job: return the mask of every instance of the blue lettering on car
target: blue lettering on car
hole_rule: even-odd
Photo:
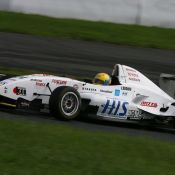
[[[123,113],[119,113],[119,116],[125,116],[127,112],[127,107],[126,107],[129,103],[128,102],[124,102],[122,105]]]
[[[128,110],[128,106],[129,104],[128,102],[124,102],[112,100],[107,100],[106,104],[101,106],[103,107],[103,109],[101,113],[103,114],[107,113],[105,114],[116,116],[122,117],[126,115]]]

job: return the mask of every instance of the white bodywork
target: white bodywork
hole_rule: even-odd
[[[115,74],[117,68],[117,77],[120,83],[115,85],[105,86],[96,85],[72,79],[68,78],[42,74],[37,74],[25,76],[16,77],[4,80],[0,82],[0,95],[16,101],[20,98],[24,99],[30,102],[36,99],[41,99],[43,105],[48,105],[50,96],[55,89],[60,86],[67,86],[74,87],[79,92],[81,99],[86,99],[90,101],[88,106],[97,106],[96,116],[106,117],[112,119],[119,119],[123,120],[130,119],[137,120],[144,119],[144,112],[152,114],[156,116],[175,116],[175,100],[168,95],[157,86],[151,81],[142,74],[136,70],[130,67],[117,64],[114,69],[113,74]]]

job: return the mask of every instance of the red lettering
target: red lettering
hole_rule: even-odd
[[[129,73],[128,71],[128,75],[134,77],[139,77],[138,74],[133,73]]]
[[[44,83],[36,82],[36,85],[39,86],[46,86],[46,84]]]
[[[146,102],[142,101],[141,104],[141,106],[153,107],[155,108],[159,105],[156,103],[150,102]]]
[[[57,84],[66,85],[67,81],[61,80],[59,80],[53,79],[52,82],[53,83]]]

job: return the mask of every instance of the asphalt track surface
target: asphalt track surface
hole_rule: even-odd
[[[39,70],[42,72],[52,72],[56,74],[62,74],[89,77],[93,77],[98,72],[104,72],[111,73],[114,64],[118,63],[128,65],[139,70],[155,82],[158,83],[158,80],[160,73],[164,73],[175,74],[175,51],[155,49],[124,46],[119,46],[111,44],[83,41],[60,39],[56,39],[19,34],[5,33],[0,33],[0,66],[5,67]],[[77,121],[64,122],[53,119],[47,114],[29,113],[28,114],[19,112],[6,112],[0,112],[0,118],[17,119],[27,119],[42,122],[48,122],[62,124],[74,127],[83,128],[94,131],[100,131],[118,133],[141,137],[144,136],[148,136],[159,139],[175,141],[175,133],[172,131],[167,131],[140,126],[133,124],[128,124],[99,121],[92,119],[84,119]]]

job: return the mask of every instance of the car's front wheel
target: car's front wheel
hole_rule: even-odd
[[[76,118],[79,114],[81,109],[81,99],[79,94],[76,89],[75,89],[71,87],[57,87],[53,92],[50,98],[49,104],[50,112],[53,116],[60,119],[69,120]]]

